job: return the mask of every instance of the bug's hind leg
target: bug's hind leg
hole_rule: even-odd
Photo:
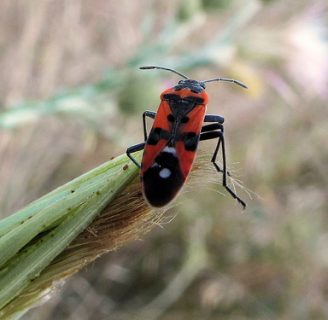
[[[211,160],[217,171],[223,173],[223,177],[222,184],[232,197],[238,201],[242,206],[244,210],[246,207],[246,203],[228,186],[227,181],[227,176],[230,175],[227,170],[226,161],[225,145],[224,136],[224,129],[222,123],[216,123],[203,126],[202,131],[200,137],[200,141],[208,140],[218,138],[218,141]],[[223,166],[222,170],[216,162],[217,155],[221,145]]]

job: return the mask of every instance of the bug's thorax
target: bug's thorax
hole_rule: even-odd
[[[164,103],[163,107],[168,108],[166,112],[166,124],[162,123],[163,127],[167,130],[169,136],[168,139],[168,146],[176,146],[177,142],[187,139],[191,134],[198,135],[202,124],[208,100],[208,97],[205,91],[205,86],[196,80],[182,80],[175,86],[164,91],[161,95],[161,99]]]

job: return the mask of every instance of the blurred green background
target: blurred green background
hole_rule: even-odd
[[[161,227],[157,226],[141,240],[101,258],[64,284],[58,283],[59,290],[47,303],[25,315],[25,319],[207,319],[328,319],[328,218],[327,214],[328,180],[328,105],[328,5],[326,1],[240,0],[165,0],[121,0],[19,1],[3,0],[0,4],[0,182],[0,215],[4,217],[68,180],[125,151],[128,146],[142,141],[141,113],[146,109],[157,110],[160,92],[177,82],[178,76],[162,71],[139,71],[138,66],[156,64],[174,68],[198,80],[222,76],[239,79],[249,86],[248,91],[223,83],[208,84],[209,103],[208,112],[225,116],[229,166],[234,176],[243,182],[237,193],[249,203],[245,213],[224,191],[209,160],[215,142],[206,142],[199,152],[202,156],[201,169],[196,172],[173,208],[169,210]]]

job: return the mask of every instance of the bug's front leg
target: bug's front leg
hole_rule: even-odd
[[[143,114],[143,124],[144,136],[144,140],[147,141],[148,137],[146,121],[146,117],[148,117],[154,119],[155,119],[156,115],[156,112],[154,112],[146,110]]]
[[[201,132],[200,137],[200,141],[201,141],[219,138],[211,160],[217,171],[223,173],[223,177],[222,184],[232,197],[238,201],[242,206],[244,210],[246,207],[246,203],[228,186],[227,181],[227,177],[229,174],[227,170],[226,159],[225,144],[224,135],[223,118],[219,116],[210,115],[207,119],[205,115],[205,121],[209,122],[213,122],[209,120],[220,120],[217,122],[212,124],[204,125]],[[222,170],[216,162],[217,155],[221,145],[223,168]]]

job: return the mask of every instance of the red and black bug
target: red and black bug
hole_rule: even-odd
[[[214,139],[218,139],[211,161],[214,165],[217,171],[223,174],[222,185],[245,209],[246,205],[227,184],[228,173],[226,163],[223,117],[219,115],[206,114],[206,106],[208,102],[208,96],[205,90],[205,82],[224,81],[237,84],[244,88],[248,88],[244,84],[236,80],[224,78],[218,78],[200,81],[190,79],[181,73],[169,68],[154,66],[146,66],[139,69],[161,69],[173,72],[185,79],[179,81],[177,85],[162,92],[160,97],[161,101],[157,113],[150,111],[144,111],[143,116],[144,142],[127,148],[127,155],[141,170],[141,177],[143,193],[149,204],[155,207],[160,207],[169,203],[177,194],[187,178],[192,167],[199,141]],[[144,149],[141,165],[130,154]],[[148,136],[146,124],[146,116],[155,120]],[[222,168],[216,163],[217,156],[221,146]]]

